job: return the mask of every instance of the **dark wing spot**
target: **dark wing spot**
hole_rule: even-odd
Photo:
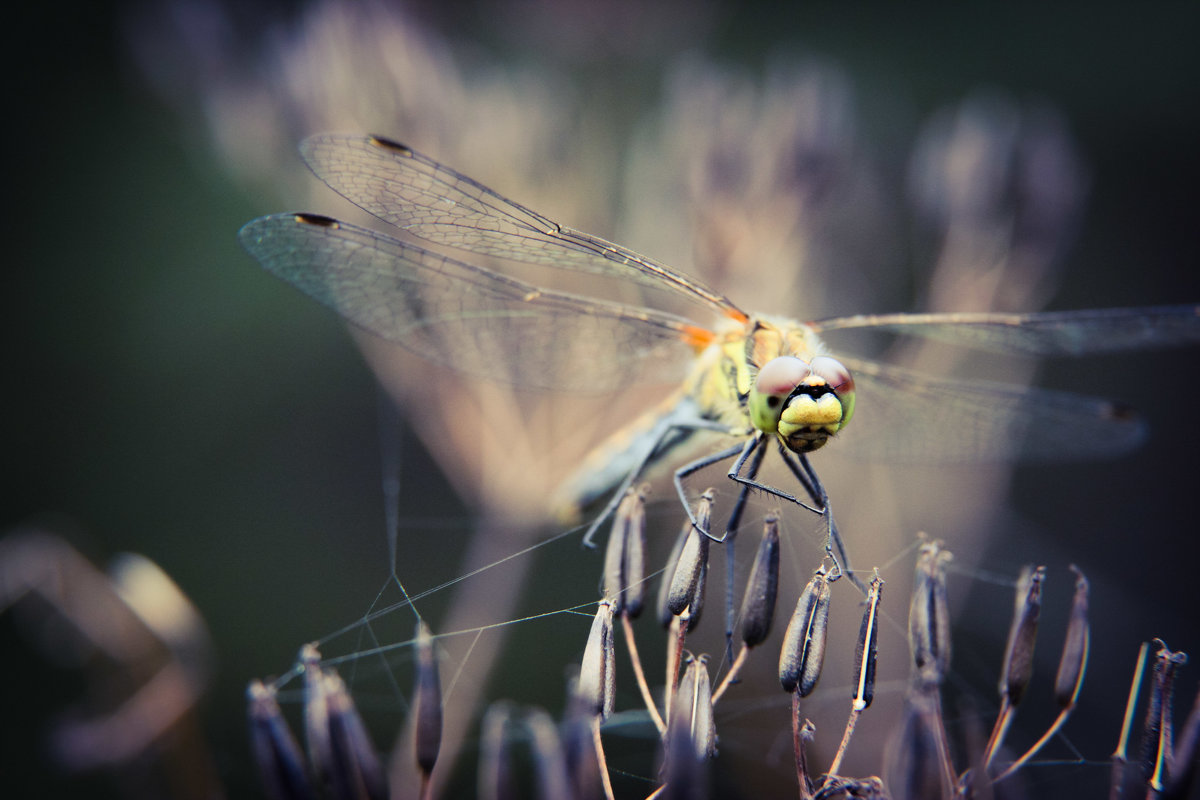
[[[1134,407],[1128,404],[1119,402],[1110,402],[1106,410],[1106,416],[1111,419],[1123,422],[1133,422],[1137,420],[1139,416]]]
[[[382,136],[372,134],[367,137],[371,144],[403,156],[413,156],[413,151],[408,146]]]
[[[327,216],[311,213],[303,212],[299,212],[294,215],[295,220],[300,223],[332,228],[337,228],[341,225],[337,220]]]

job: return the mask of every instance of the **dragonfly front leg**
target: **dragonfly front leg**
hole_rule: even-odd
[[[864,595],[868,594],[868,588],[857,576],[850,564],[844,542],[838,530],[826,490],[804,453],[797,457],[781,445],[780,452],[784,461],[812,500],[821,507],[820,512],[826,523],[826,552],[833,562],[836,573],[846,574],[850,580]]]
[[[755,438],[748,442],[737,461],[727,474],[729,478],[750,489],[756,489],[802,507],[818,515],[824,515],[826,506],[823,487],[817,493],[819,482],[813,483],[796,471],[795,467],[789,463],[809,497],[816,506],[810,504],[787,492],[756,480],[758,468],[762,460],[761,456],[757,457],[746,475],[740,473],[753,452],[757,449],[764,448],[767,441],[765,434],[758,433]],[[781,448],[786,463],[789,455]]]
[[[738,465],[742,465],[759,440],[755,437],[749,440],[744,445],[740,444],[714,454],[703,457],[676,470],[674,474],[674,484],[679,499],[687,513],[692,526],[710,539],[718,543],[724,542],[728,532],[728,526],[725,534],[716,538],[706,526],[702,526],[697,519],[689,501],[683,482],[686,478],[704,468],[739,454]],[[744,505],[744,498],[739,497],[740,505]],[[739,517],[741,511],[737,511]]]
[[[732,663],[733,655],[732,639],[735,620],[734,595],[736,576],[735,543],[741,520],[752,487],[743,483],[733,509],[726,524],[726,528],[721,540],[725,543],[726,575],[725,615],[726,621],[726,663]],[[752,478],[756,477],[767,451],[763,437],[757,436],[746,444],[734,467],[734,471],[739,472],[750,456],[748,475]]]

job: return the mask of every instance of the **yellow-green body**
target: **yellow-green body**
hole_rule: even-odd
[[[711,340],[700,350],[683,383],[655,407],[610,436],[589,454],[579,470],[560,487],[556,506],[565,519],[577,519],[582,509],[614,488],[644,461],[648,468],[664,461],[669,453],[691,448],[706,433],[737,438],[751,437],[756,431],[777,436],[794,452],[809,452],[820,447],[848,421],[853,408],[853,394],[843,403],[818,403],[809,408],[782,408],[773,412],[755,399],[755,383],[762,366],[785,355],[809,362],[827,351],[811,327],[803,323],[772,317],[753,317],[745,323],[733,323],[716,331]]]

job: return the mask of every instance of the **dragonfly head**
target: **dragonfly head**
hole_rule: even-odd
[[[749,398],[749,409],[753,425],[759,430],[777,435],[792,452],[805,453],[818,449],[843,428],[852,417],[855,401],[855,384],[847,368],[838,361],[827,356],[819,356],[808,362],[794,356],[783,356],[771,360],[760,369]]]

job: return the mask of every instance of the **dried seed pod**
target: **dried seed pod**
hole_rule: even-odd
[[[666,565],[662,573],[656,601],[656,610],[659,623],[665,628],[669,628],[675,619],[675,615],[670,611],[669,597],[675,569],[678,563],[684,547],[690,536],[692,529],[691,521],[685,520],[678,534],[670,552],[665,562]]]
[[[671,717],[671,729],[667,736],[678,736],[685,728],[688,741],[692,742],[695,759],[706,759],[715,756],[717,740],[713,712],[710,678],[707,669],[705,657],[689,658],[684,675],[676,692]]]
[[[608,599],[613,602],[617,613],[621,612],[624,583],[623,565],[626,542],[628,508],[633,496],[633,491],[631,487],[614,512],[612,524],[606,546],[600,593],[602,598]]]
[[[557,726],[545,711],[535,708],[527,711],[524,720],[525,727],[529,733],[538,789],[537,796],[543,798],[566,798],[572,796],[565,754]]]
[[[1153,641],[1158,646],[1153,671],[1153,681],[1143,729],[1141,761],[1143,777],[1150,782],[1157,779],[1161,787],[1165,761],[1173,757],[1173,730],[1172,703],[1175,677],[1179,667],[1187,663],[1187,654],[1182,651],[1173,651],[1159,638]]]
[[[637,489],[630,488],[616,510],[606,550],[603,585],[602,590],[603,596],[614,602],[614,613],[623,614],[633,619],[641,612],[644,597],[643,580],[644,575],[645,517],[644,498],[646,490],[644,486]]]
[[[624,559],[624,614],[632,620],[640,615],[645,603],[645,556],[646,534],[645,499],[649,487],[642,485],[637,492],[634,507],[630,512],[627,538]]]
[[[705,593],[708,569],[707,546],[704,557],[701,562],[700,570],[695,583],[692,596],[685,609],[686,621],[685,633],[690,633],[699,623],[704,606]]]
[[[247,688],[248,713],[252,750],[265,793],[270,800],[315,800],[316,795],[307,773],[302,753],[286,722],[277,703],[274,688],[266,686],[260,681],[254,679]]]
[[[894,730],[886,752],[888,784],[896,800],[919,800],[944,796],[943,776],[945,772],[942,763],[943,753],[938,734],[942,722],[937,718],[940,712],[938,700],[934,694],[937,690],[932,684],[914,686],[906,698],[901,725]]]
[[[923,543],[919,550],[909,612],[909,642],[917,680],[933,685],[940,685],[949,669],[951,642],[945,575],[945,563],[951,559],[951,553],[943,549],[940,540]]]
[[[825,646],[831,591],[824,568],[820,568],[816,572],[799,599],[785,634],[779,661],[779,677],[784,691],[794,691],[803,697],[811,693],[819,678]]]
[[[873,698],[878,641],[878,607],[881,600],[882,580],[876,571],[871,583],[856,648],[853,701],[853,710],[861,711],[870,706]]]
[[[1166,784],[1165,797],[1180,798],[1189,796],[1188,792],[1194,789],[1200,764],[1200,693],[1198,693],[1183,728],[1183,732],[1177,743],[1175,750],[1174,767]]]
[[[613,606],[608,600],[602,600],[598,605],[582,660],[579,679],[576,689],[577,695],[586,703],[591,713],[606,719],[612,712],[615,688],[615,650],[613,638]]]
[[[333,796],[339,800],[387,800],[387,787],[384,773],[377,754],[343,680],[333,670],[326,670],[322,677],[328,710],[329,728],[332,753],[331,769]]]
[[[507,729],[512,713],[512,705],[505,701],[498,701],[489,706],[483,717],[480,729],[480,756],[477,780],[477,797],[481,800],[514,800],[519,796],[514,783]]]
[[[320,661],[320,655],[315,644],[306,644],[300,649],[299,662],[303,670],[305,739],[310,763],[318,785],[328,787],[331,781],[332,745],[330,738],[328,704]]]
[[[665,765],[662,772],[664,785],[658,796],[661,800],[705,800],[709,795],[709,763],[707,759],[698,758],[696,746],[692,740],[689,726],[678,726],[673,734],[669,734],[665,742]]]
[[[422,621],[417,624],[415,636],[417,659],[417,665],[414,692],[414,705],[412,713],[415,720],[414,743],[416,761],[421,771],[428,778],[437,760],[441,742],[443,719],[442,696],[436,651],[432,634],[428,626]]]
[[[1041,587],[1045,573],[1045,566],[1035,568],[1025,567],[1018,579],[1013,618],[1007,643],[999,689],[1001,696],[1007,698],[1012,707],[1018,705],[1032,677],[1034,652],[1041,605]]]
[[[742,639],[747,648],[757,646],[768,637],[772,623],[777,598],[779,565],[779,541],[778,518],[775,514],[769,514],[764,520],[764,531],[747,584],[741,609],[741,623]]]
[[[594,740],[593,723],[594,717],[587,703],[583,702],[577,694],[573,694],[568,706],[562,729],[562,739],[567,770],[573,793],[565,795],[580,800],[601,800],[603,796],[603,781]]]
[[[881,779],[874,776],[862,779],[847,778],[835,775],[828,775],[817,793],[813,796],[815,800],[849,800],[853,799],[872,800],[890,800],[890,795],[885,788]]]
[[[702,595],[701,575],[707,563],[710,539],[705,533],[709,526],[713,496],[713,492],[710,488],[702,495],[697,507],[695,516],[700,529],[688,522],[688,534],[673,571],[667,599],[667,607],[673,615],[678,616],[691,606],[695,605]],[[697,616],[695,607],[692,616]]]
[[[1061,708],[1073,707],[1082,684],[1088,656],[1090,641],[1088,618],[1088,593],[1089,587],[1087,579],[1074,564],[1069,567],[1076,575],[1076,585],[1070,617],[1055,683],[1055,698]]]

